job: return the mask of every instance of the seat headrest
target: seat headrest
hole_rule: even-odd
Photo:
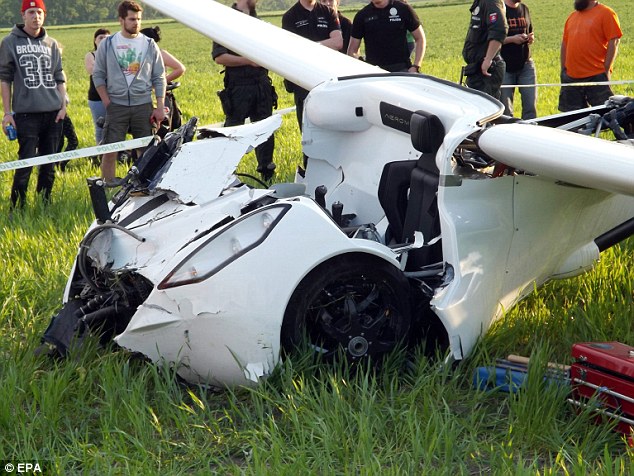
[[[439,118],[435,115],[426,113],[423,111],[415,111],[412,115],[410,122],[410,129],[411,141],[414,148],[420,152],[425,154],[437,152],[444,139],[445,134],[445,130],[443,125]]]

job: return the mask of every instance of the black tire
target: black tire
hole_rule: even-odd
[[[366,255],[351,255],[337,257],[317,267],[297,287],[286,309],[281,334],[282,347],[286,352],[307,347],[328,360],[342,350],[348,360],[353,362],[366,358],[376,359],[390,352],[406,340],[409,330],[411,315],[409,283],[400,270],[378,258]]]

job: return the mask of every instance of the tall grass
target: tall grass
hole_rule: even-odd
[[[39,460],[51,474],[296,474],[634,474],[633,452],[608,425],[596,425],[591,414],[574,412],[565,402],[565,387],[547,386],[541,379],[546,361],[570,362],[570,346],[577,341],[616,340],[634,345],[634,243],[632,239],[604,253],[595,270],[580,278],[550,283],[514,308],[484,337],[469,360],[450,370],[427,358],[396,355],[381,371],[318,366],[300,359],[285,362],[268,381],[256,388],[218,391],[180,385],[172,369],[151,365],[116,348],[103,350],[92,344],[60,363],[32,355],[47,324],[59,306],[76,247],[92,217],[84,178],[99,173],[86,159],[79,159],[57,176],[52,203],[46,207],[32,194],[25,209],[8,219],[8,198],[12,174],[0,173],[0,253],[3,263],[0,290],[0,460]],[[163,47],[181,59],[189,69],[176,93],[186,117],[197,115],[203,125],[223,120],[215,92],[221,88],[222,76],[210,59],[211,41],[175,23],[162,23]],[[429,41],[423,72],[454,81],[458,80],[462,44],[468,21],[467,3],[418,8]],[[91,47],[94,26],[50,30],[64,45],[64,62],[72,101],[69,110],[83,147],[93,145],[92,124],[86,102],[88,79],[83,69],[83,56]],[[533,14],[537,39],[533,50],[540,82],[557,82],[559,41],[565,18],[572,7],[572,1],[534,0],[528,2]],[[472,386],[473,369],[511,352],[534,356],[527,390],[513,395],[475,390]],[[294,115],[286,115],[276,138],[277,181],[290,180],[301,157],[300,139]],[[634,16],[628,0],[609,0],[619,14],[625,32],[613,79],[634,79],[632,39]],[[538,106],[539,114],[555,113],[558,88],[541,88]],[[16,158],[18,144],[0,139],[0,156],[5,162]],[[292,99],[283,89],[280,76],[272,75],[280,97],[280,108],[292,106]],[[255,158],[249,154],[240,164],[240,171],[255,173]],[[618,94],[633,95],[632,85],[614,87]],[[279,15],[264,20],[279,24]]]

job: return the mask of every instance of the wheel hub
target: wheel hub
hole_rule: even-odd
[[[370,344],[365,337],[361,336],[354,336],[348,343],[348,352],[355,358],[361,357],[365,355],[368,351]]]

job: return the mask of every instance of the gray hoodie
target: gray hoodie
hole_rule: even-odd
[[[152,87],[154,87],[156,97],[164,97],[166,86],[164,64],[158,47],[152,39],[148,38],[148,47],[139,69],[129,87],[125,76],[118,62],[112,43],[113,34],[100,43],[96,53],[92,77],[96,88],[105,85],[111,102],[115,104],[127,106],[136,106],[152,102]]]
[[[57,85],[65,82],[60,51],[57,42],[52,38],[48,36],[43,27],[38,38],[33,38],[23,31],[23,25],[16,25],[0,44],[0,81],[13,84],[12,107],[15,113],[36,113],[57,111],[61,108],[63,99],[58,92]]]

